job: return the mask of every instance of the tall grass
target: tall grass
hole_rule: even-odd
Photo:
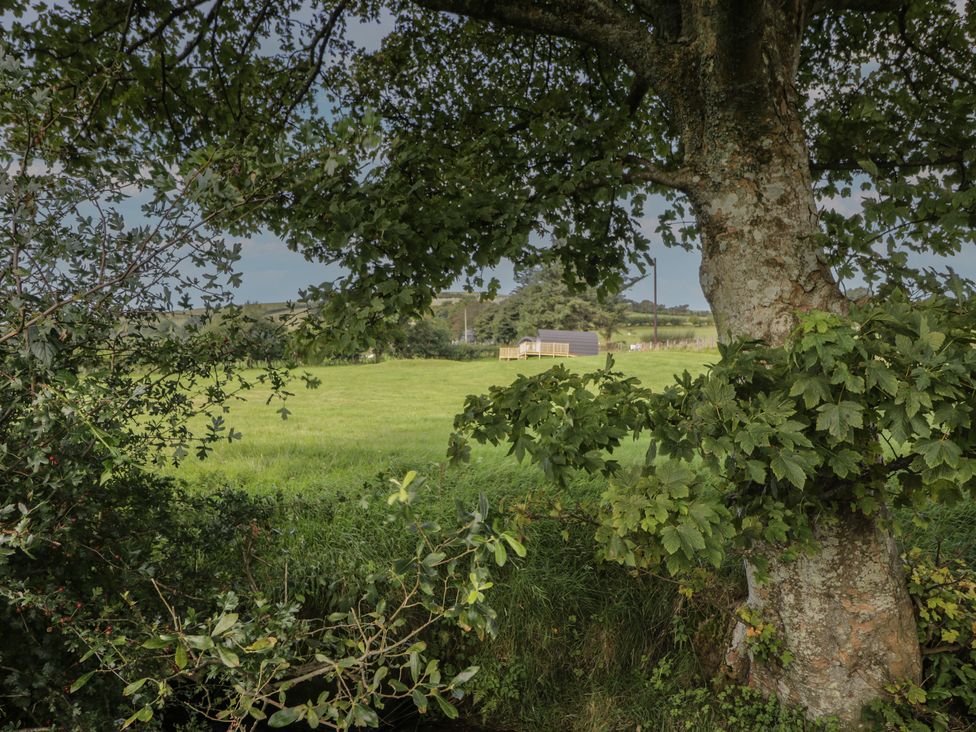
[[[245,436],[242,441],[220,446],[206,462],[188,462],[172,472],[198,490],[218,490],[229,486],[260,494],[283,493],[275,535],[262,538],[273,543],[280,562],[252,568],[257,585],[274,585],[287,565],[289,593],[303,598],[310,613],[329,606],[335,597],[355,594],[357,578],[369,571],[380,571],[403,553],[409,537],[385,527],[387,485],[379,474],[417,469],[429,476],[423,512],[433,520],[450,521],[457,502],[473,507],[483,492],[499,514],[530,496],[538,507],[557,500],[567,503],[596,500],[604,486],[600,479],[579,477],[563,492],[544,482],[540,471],[506,456],[505,449],[475,446],[470,464],[448,469],[443,463],[453,419],[468,394],[485,392],[491,385],[509,383],[518,373],[535,374],[554,365],[552,360],[513,362],[406,361],[309,369],[323,381],[319,390],[300,391],[287,403],[292,415],[282,421],[265,401],[267,393],[259,388],[231,408],[227,423]],[[495,641],[482,645],[446,632],[437,638],[444,656],[484,667],[474,683],[476,703],[465,711],[503,728],[531,730],[601,730],[653,715],[644,686],[657,661],[671,653],[679,660],[676,678],[690,678],[697,668],[696,654],[674,645],[668,632],[679,596],[673,584],[631,577],[624,568],[596,562],[591,526],[567,525],[542,517],[525,526],[529,557],[500,572],[491,600],[499,615],[500,635]],[[656,389],[668,385],[677,371],[700,371],[715,353],[624,353],[614,358],[620,369]],[[585,370],[603,366],[605,356],[565,360],[570,369]],[[623,462],[641,460],[645,445],[627,443],[618,453]],[[618,721],[607,727],[607,708]]]
[[[534,508],[524,530],[529,556],[500,570],[490,598],[499,615],[500,636],[484,644],[451,632],[439,632],[430,641],[440,654],[458,665],[481,665],[465,714],[508,730],[599,732],[606,730],[712,730],[717,728],[705,696],[683,696],[685,686],[704,684],[717,667],[734,604],[741,598],[742,585],[737,566],[730,566],[689,601],[672,583],[596,561],[591,526],[552,519],[543,508],[557,499],[564,505],[595,500],[604,488],[602,479],[579,477],[562,491],[544,482],[538,469],[516,463],[503,449],[475,446],[470,464],[454,468],[444,466],[447,437],[465,396],[511,381],[517,373],[537,373],[553,365],[548,361],[498,362],[407,361],[310,369],[323,381],[319,390],[300,391],[289,401],[290,419],[281,420],[258,388],[233,407],[227,423],[243,433],[244,441],[221,445],[207,461],[187,463],[172,472],[200,491],[234,486],[255,494],[281,494],[275,532],[261,540],[273,543],[278,562],[252,568],[256,585],[280,585],[280,573],[287,567],[289,593],[303,598],[310,613],[329,606],[336,596],[355,595],[357,577],[389,566],[411,539],[385,525],[386,470],[398,474],[415,468],[430,477],[423,499],[425,516],[450,522],[457,501],[472,508],[484,492],[498,515],[527,500]],[[929,524],[912,528],[901,540],[976,561],[976,509],[969,503],[951,509],[939,508],[925,514]],[[653,352],[618,354],[617,367],[655,389],[667,385],[676,371],[700,371],[715,353]],[[625,463],[642,459],[645,445],[629,443],[617,455]],[[584,370],[603,365],[603,357],[566,360],[570,368]]]

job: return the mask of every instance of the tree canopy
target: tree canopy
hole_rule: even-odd
[[[671,245],[692,246],[699,232],[689,216],[704,175],[700,160],[708,125],[739,114],[744,137],[767,92],[798,111],[814,179],[825,255],[837,274],[934,285],[934,279],[909,267],[909,250],[952,254],[973,241],[974,20],[971,8],[943,0],[773,3],[753,2],[726,7],[690,0],[479,2],[474,0],[270,2],[191,2],[177,6],[98,0],[79,0],[35,14],[24,0],[7,14],[9,52],[26,62],[34,88],[57,96],[95,102],[86,118],[61,129],[57,156],[70,166],[88,160],[97,141],[111,140],[118,155],[127,146],[149,146],[177,166],[204,155],[228,195],[246,197],[259,185],[274,190],[225,225],[240,232],[268,226],[313,260],[342,263],[350,275],[338,285],[344,299],[368,306],[331,310],[356,337],[369,333],[364,322],[427,308],[433,294],[461,277],[482,288],[484,271],[505,257],[521,268],[559,261],[569,279],[614,290],[628,266],[640,266],[654,236]],[[392,16],[392,29],[375,52],[356,49],[350,31],[358,23]],[[671,204],[652,235],[639,221],[650,195],[663,194]]]
[[[544,442],[540,463],[612,471],[600,453],[628,433],[653,432],[658,448],[674,458],[700,457],[712,476],[662,469],[649,459],[624,498],[609,494],[609,512],[624,511],[611,552],[626,561],[720,559],[715,539],[756,539],[748,567],[751,613],[773,612],[795,664],[778,654],[751,652],[753,681],[819,714],[837,712],[848,723],[897,676],[918,683],[922,667],[910,602],[885,517],[889,504],[958,497],[972,488],[972,324],[966,287],[949,274],[912,267],[911,252],[951,255],[974,243],[976,144],[976,7],[971,0],[265,0],[191,0],[182,4],[136,0],[69,0],[56,6],[13,0],[5,5],[0,119],[11,257],[4,261],[0,345],[18,373],[55,370],[60,346],[99,310],[103,294],[125,319],[185,293],[198,292],[211,307],[227,300],[220,279],[234,285],[235,247],[222,239],[270,229],[313,262],[340,264],[348,274],[305,291],[308,327],[324,329],[335,352],[358,351],[397,322],[425,315],[436,293],[462,281],[493,294],[499,285],[485,272],[507,259],[519,270],[558,264],[566,285],[615,295],[630,268],[644,268],[653,239],[701,252],[700,280],[723,339],[735,342],[712,373],[652,399],[607,371],[592,378],[611,391],[610,409],[558,369],[544,378],[536,410],[511,409],[512,393],[539,385],[522,383],[468,406],[475,437],[514,438],[514,451],[533,451],[550,428],[564,439]],[[858,273],[884,292],[933,291],[940,297],[919,305],[899,294],[888,310],[858,310],[853,321],[837,280]],[[699,517],[671,524],[670,510],[642,515],[636,544],[630,534],[642,491],[669,495]],[[35,379],[15,377],[26,433],[51,405],[39,405]],[[356,25],[381,19],[393,26],[377,50],[356,47]],[[153,225],[126,228],[114,204],[141,196]],[[547,423],[547,405],[570,399],[584,411],[573,425]],[[782,541],[812,536],[829,548],[820,558],[783,551]],[[845,632],[858,652],[827,668],[819,656]],[[162,431],[182,446],[182,404],[165,407]],[[96,337],[79,340],[90,358],[116,334],[99,319]],[[642,222],[652,195],[669,202],[652,233]],[[469,576],[471,605],[478,606],[487,578],[483,567]],[[35,450],[21,482],[30,489],[45,456]],[[210,270],[196,278],[179,268],[183,259]],[[144,356],[126,340],[129,364]],[[771,583],[756,581],[761,567],[770,566]]]

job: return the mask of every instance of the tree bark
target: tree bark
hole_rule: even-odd
[[[702,254],[700,281],[715,318],[720,339],[727,340],[736,337],[761,339],[773,344],[781,344],[796,325],[798,313],[814,310],[843,312],[847,304],[827,266],[820,244],[820,235],[805,148],[798,130],[764,130],[760,139],[739,144],[732,142],[709,146],[709,155],[698,167],[703,170],[702,183],[691,195],[699,226]]]
[[[769,580],[758,583],[755,568],[747,563],[750,607],[766,621],[773,622],[794,659],[785,668],[775,660],[761,664],[753,657],[748,673],[749,685],[776,696],[783,702],[805,707],[810,717],[838,716],[843,729],[857,729],[864,704],[885,695],[884,687],[899,679],[921,680],[921,660],[914,616],[903,575],[900,558],[892,537],[864,517],[852,515],[818,528],[819,550],[813,555],[785,563],[774,551],[767,551]],[[736,630],[741,642],[745,628]]]
[[[694,185],[688,191],[699,225],[702,255],[700,278],[722,340],[739,337],[763,340],[775,346],[785,342],[802,312],[817,310],[844,313],[848,306],[824,258],[805,140],[793,87],[759,62],[760,69],[743,85],[730,85],[718,70],[713,77],[717,86],[703,94],[704,112],[688,119],[684,137]],[[772,624],[793,658],[789,666],[748,656],[748,646],[743,644],[746,628],[740,624],[728,659],[731,665],[748,658],[748,683],[766,693],[775,693],[783,702],[805,707],[810,718],[837,715],[844,729],[856,729],[864,705],[886,695],[885,686],[898,679],[920,680],[921,662],[913,612],[902,575],[900,559],[891,537],[869,518],[845,516],[816,527],[820,548],[816,554],[789,563],[781,560],[782,547],[768,546],[758,549],[770,566],[767,580],[759,583],[754,566],[747,566],[750,607]],[[713,46],[718,57],[707,64],[719,70],[733,61],[721,59],[722,49],[736,44],[718,39]]]

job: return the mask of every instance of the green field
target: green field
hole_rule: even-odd
[[[598,549],[592,525],[585,518],[607,486],[603,476],[576,476],[565,488],[548,484],[537,467],[520,466],[501,449],[474,445],[471,465],[441,470],[454,417],[467,395],[552,367],[552,360],[526,362],[413,360],[308,369],[323,382],[317,390],[300,389],[288,402],[292,415],[284,422],[267,403],[267,389],[255,389],[233,407],[226,422],[244,434],[241,442],[219,444],[209,460],[189,460],[174,472],[193,490],[230,496],[231,505],[246,507],[265,527],[253,572],[256,585],[270,592],[284,583],[310,614],[332,612],[337,588],[354,587],[366,573],[381,572],[412,551],[414,536],[401,525],[387,522],[388,476],[375,477],[388,469],[397,475],[416,468],[427,480],[414,505],[424,519],[450,527],[456,520],[455,501],[470,510],[486,495],[493,520],[512,521],[525,509],[519,530],[528,557],[493,571],[490,603],[498,615],[498,636],[481,644],[446,627],[431,636],[443,661],[456,667],[479,666],[462,713],[465,720],[523,732],[601,732],[617,729],[705,732],[719,728],[707,679],[713,677],[725,643],[729,609],[743,599],[743,580],[737,558],[731,558],[688,604],[675,583],[610,562],[595,561]],[[973,508],[927,511],[931,529],[909,529],[902,541],[950,556],[976,557]],[[617,367],[655,389],[670,383],[674,372],[702,370],[717,353],[679,352],[619,353]],[[643,458],[643,444],[627,443],[617,453],[623,463]],[[603,365],[604,356],[565,360],[572,369],[587,370]],[[582,509],[584,519],[553,517],[548,512],[554,504]],[[241,489],[255,497],[245,504],[228,487]],[[738,730],[757,729],[751,717]]]
[[[444,460],[454,415],[461,410],[466,395],[485,392],[492,385],[509,383],[518,374],[536,374],[554,365],[552,360],[514,362],[415,360],[362,365],[308,368],[323,384],[310,391],[299,385],[287,404],[292,415],[285,421],[276,414],[277,404],[265,405],[269,391],[259,387],[247,393],[246,400],[233,404],[226,422],[244,435],[242,441],[219,445],[206,461],[188,460],[174,473],[196,486],[213,487],[232,485],[254,492],[323,493],[356,487],[380,470],[390,467],[421,468]],[[699,371],[718,355],[694,352],[622,353],[615,357],[618,368],[656,389],[668,384],[676,372]],[[472,462],[497,465],[508,460],[503,449],[475,446]],[[565,362],[573,369],[586,370],[603,366],[604,356],[570,359]],[[627,444],[622,455],[638,458],[640,449]]]
[[[658,337],[660,341],[673,340],[685,340],[689,338],[715,339],[718,335],[715,326],[711,324],[706,326],[676,325],[659,325],[658,332]],[[631,325],[623,327],[614,334],[614,342],[635,343],[646,343],[651,341],[653,336],[653,327],[644,325]]]

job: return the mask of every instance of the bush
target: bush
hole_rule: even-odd
[[[449,358],[454,349],[451,333],[447,325],[441,321],[432,319],[420,319],[404,325],[399,331],[395,333],[389,345],[390,351],[399,358]]]
[[[410,323],[399,330],[390,342],[389,349],[394,356],[400,358],[434,358],[454,360],[473,360],[497,356],[497,347],[483,344],[454,343],[448,325],[441,320],[431,319],[424,319]]]
[[[16,62],[0,52],[0,129],[9,163],[0,168],[0,223],[8,235],[13,275],[0,278],[0,662],[0,711],[4,728],[115,729],[146,721],[165,728],[217,719],[235,730],[266,719],[273,728],[299,719],[340,729],[375,722],[385,703],[405,703],[455,714],[452,704],[476,669],[443,670],[421,636],[442,621],[486,634],[495,629],[484,591],[491,587],[488,568],[524,551],[516,537],[486,523],[483,503],[438,526],[419,518],[412,503],[423,481],[413,473],[385,482],[382,504],[395,532],[406,535],[395,561],[343,571],[333,565],[320,574],[319,613],[306,612],[287,580],[290,557],[277,542],[295,521],[293,505],[232,494],[198,498],[149,473],[154,467],[209,453],[214,442],[242,437],[227,421],[228,401],[252,384],[237,365],[250,358],[273,362],[278,344],[240,308],[229,305],[237,250],[220,236],[220,217],[253,199],[231,194],[209,173],[212,158],[189,155],[182,167],[146,148],[86,148],[79,137],[68,162],[62,159],[57,117],[77,119],[74,100],[61,107],[43,89],[31,88]],[[186,310],[192,296],[204,305],[182,328],[157,327],[175,299]],[[268,362],[260,376],[276,399],[286,397],[292,374]],[[128,226],[117,204],[134,191],[143,199],[138,226]],[[211,194],[212,209],[204,215],[197,204]]]
[[[914,547],[908,554],[909,593],[914,604],[923,656],[923,683],[921,687],[909,681],[895,680],[890,689],[894,696],[893,702],[879,702],[871,707],[871,717],[886,729],[901,732],[925,732],[955,729],[971,729],[976,716],[976,571],[961,560],[942,561],[938,554],[932,555]]]
[[[525,552],[515,535],[485,525],[485,503],[443,528],[420,519],[412,506],[424,481],[414,473],[378,485],[394,531],[404,537],[395,567],[377,566],[360,557],[355,565],[326,564],[312,606],[303,610],[303,595],[288,584],[289,566],[302,577],[301,559],[290,557],[281,539],[295,520],[296,506],[280,497],[251,498],[233,491],[207,496],[191,496],[171,482],[128,469],[114,476],[96,493],[83,490],[70,506],[51,506],[69,519],[59,542],[33,542],[32,552],[7,551],[0,575],[2,637],[0,664],[9,671],[0,678],[6,721],[76,730],[116,728],[118,720],[171,722],[214,714],[232,724],[269,718],[273,727],[296,721],[329,720],[340,729],[377,722],[385,704],[404,702],[457,717],[452,701],[478,669],[445,667],[427,649],[428,628],[454,625],[494,634],[495,620],[483,594],[492,586],[488,569]],[[318,502],[314,509],[327,522],[335,508],[329,502]],[[3,513],[8,516],[19,510],[8,504]]]
[[[498,346],[489,344],[459,343],[455,345],[450,358],[454,360],[465,361],[497,358],[498,354]]]

